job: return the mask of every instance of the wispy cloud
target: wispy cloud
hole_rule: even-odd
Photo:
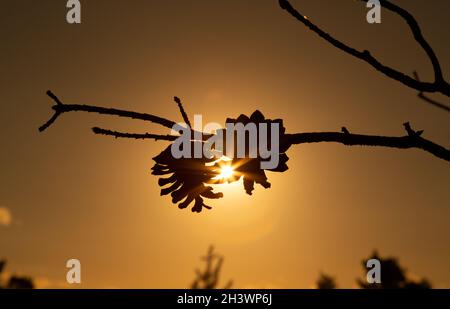
[[[12,217],[11,213],[8,208],[4,207],[0,207],[0,226],[7,226],[11,225],[12,221]]]

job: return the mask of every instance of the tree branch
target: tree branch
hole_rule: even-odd
[[[172,141],[176,140],[179,136],[169,135],[162,135],[147,133],[131,133],[115,131],[101,128],[97,127],[93,127],[92,130],[95,134],[110,136],[112,136],[116,138],[122,138],[143,139],[154,139],[155,141],[162,140],[168,141]]]
[[[381,0],[380,3],[383,7],[392,12],[396,13],[404,19],[408,25],[411,31],[416,42],[420,45],[427,55],[432,65],[435,76],[435,83],[439,84],[444,81],[440,64],[438,59],[433,49],[426,40],[423,35],[420,27],[418,23],[414,17],[409,12],[402,8],[394,4],[387,0]],[[366,2],[369,0],[360,0]]]
[[[435,106],[440,108],[448,112],[450,112],[450,107],[446,106],[446,105],[428,97],[421,91],[418,93],[418,97],[428,103]],[[414,70],[413,75],[415,79],[420,81],[419,75],[418,74],[416,70],[415,72]]]
[[[134,119],[147,121],[161,125],[170,129],[173,129],[176,124],[175,122],[164,118],[149,114],[123,110],[112,108],[107,108],[89,105],[71,104],[63,104],[55,94],[53,94],[49,89],[46,93],[56,104],[51,107],[55,112],[53,116],[44,124],[39,129],[40,132],[44,131],[54,123],[61,114],[68,112],[75,112],[79,111],[110,115]],[[91,129],[96,134],[113,136],[119,138],[149,139],[173,141],[177,138],[177,136],[171,135],[162,135],[147,133],[140,134],[138,133],[126,133],[95,127]],[[178,97],[174,97],[175,101],[178,105],[182,114],[184,120],[189,126],[192,134],[196,133],[196,131],[192,130],[188,117]],[[205,139],[209,138],[212,134],[202,134]]]
[[[423,131],[414,131],[408,122],[403,124],[408,135],[397,137],[355,134],[349,132],[346,127],[342,127],[341,132],[314,132],[308,133],[286,134],[282,136],[281,144],[290,146],[295,144],[325,142],[336,142],[351,146],[357,145],[364,146],[376,146],[405,149],[412,148],[417,148],[428,152],[439,158],[450,161],[450,150],[433,142],[421,137]],[[50,90],[46,94],[57,103],[51,107],[56,113],[38,130],[43,131],[47,128],[63,113],[73,111],[81,111],[98,113],[148,121],[160,124],[171,129],[175,122],[156,116],[149,114],[87,105],[69,104],[63,104]],[[162,135],[147,133],[132,133],[115,131],[97,127],[91,128],[95,134],[110,136],[117,138],[149,139],[170,141],[174,141],[179,136],[171,135]],[[206,140],[214,134],[202,134],[202,139]],[[184,111],[184,118],[188,116]],[[191,133],[195,132],[191,130]]]
[[[446,106],[446,105],[435,100],[430,98],[423,93],[424,92],[419,92],[418,97],[424,101],[432,105],[442,109],[448,112],[450,112],[450,107]]]
[[[53,124],[60,115],[67,112],[76,112],[78,111],[95,113],[107,115],[112,115],[116,116],[129,118],[146,121],[162,125],[163,126],[172,129],[176,123],[170,120],[160,117],[145,113],[139,113],[135,112],[111,108],[107,108],[95,106],[88,105],[72,104],[64,104],[49,90],[46,94],[57,103],[51,107],[55,112],[53,116],[43,125],[39,129],[40,132],[46,130],[49,126]]]
[[[409,121],[403,124],[408,135],[402,136],[384,136],[356,134],[350,133],[346,127],[342,127],[342,132],[312,132],[289,134],[282,135],[281,145],[295,145],[307,143],[334,142],[343,144],[349,146],[375,146],[402,149],[406,149],[415,148],[423,150],[430,153],[435,156],[446,161],[450,162],[450,151],[444,147],[422,137],[423,130],[416,131],[411,128]],[[126,133],[108,130],[95,127],[92,130],[97,134],[107,135],[119,138],[148,139],[173,141],[179,136],[167,135],[159,135],[147,133],[140,134],[132,133]],[[203,136],[205,140],[212,135]]]
[[[415,148],[423,150],[432,154],[437,157],[450,162],[450,150],[429,140],[422,138],[421,135],[424,131],[414,131],[408,122],[404,124],[407,135],[398,137],[354,134],[350,133],[344,126],[342,132],[316,132],[308,133],[286,134],[284,142],[290,145],[308,143],[331,142],[340,143],[349,146],[376,146],[403,149]]]
[[[414,38],[426,53],[432,64],[435,77],[435,82],[422,82],[407,75],[388,66],[384,65],[371,55],[369,50],[359,51],[336,39],[332,36],[321,29],[304,16],[293,7],[288,0],[279,0],[280,7],[285,10],[291,15],[307,27],[329,43],[339,49],[369,64],[374,68],[392,79],[396,80],[413,89],[423,92],[438,92],[450,97],[450,85],[444,80],[438,59],[433,50],[422,35],[421,30],[416,20],[410,13],[403,9],[386,0],[380,0],[380,4],[386,9],[391,11],[402,17],[407,23],[413,34]],[[366,3],[367,0],[360,0]]]

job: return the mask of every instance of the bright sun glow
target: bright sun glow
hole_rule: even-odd
[[[221,167],[220,174],[218,176],[219,179],[228,179],[233,176],[234,171],[232,167],[228,165]]]
[[[211,179],[213,179],[222,181],[229,180],[233,178],[234,178],[236,172],[235,172],[233,167],[231,164],[232,159],[229,158],[225,156],[222,156],[222,157],[212,163],[212,165],[215,165],[219,167],[216,171],[217,175]]]

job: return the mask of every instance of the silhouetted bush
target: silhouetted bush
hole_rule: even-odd
[[[326,274],[322,273],[321,273],[317,281],[316,280],[316,285],[317,289],[333,289],[337,288],[337,285],[334,278]]]
[[[0,289],[32,289],[35,287],[32,278],[24,276],[11,275],[6,281],[6,283],[0,281]],[[4,269],[6,265],[6,261],[4,260],[0,260],[0,275],[2,274]]]
[[[369,259],[376,259],[380,261],[381,269],[381,283],[368,283],[366,279],[357,279],[357,282],[360,287],[366,289],[428,289],[432,287],[429,281],[425,279],[421,279],[420,281],[415,281],[409,278],[408,278],[406,269],[401,266],[400,265],[397,258],[391,257],[384,258],[380,257],[376,249],[369,258],[362,261],[362,265],[365,273],[367,272],[366,264]]]
[[[206,256],[202,258],[206,263],[206,267],[203,272],[196,268],[196,278],[190,287],[193,289],[214,289],[218,288],[218,284],[220,275],[221,267],[223,263],[223,257],[218,255],[214,254],[214,247],[210,245],[208,252]],[[224,289],[229,289],[232,285],[231,279],[224,287]]]

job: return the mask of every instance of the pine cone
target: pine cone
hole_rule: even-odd
[[[212,163],[214,159],[198,158],[183,158],[177,159],[172,156],[171,150],[171,146],[169,146],[157,156],[152,159],[156,162],[152,169],[152,175],[171,175],[166,178],[160,178],[157,183],[162,187],[171,184],[168,187],[161,189],[161,195],[166,195],[171,194],[173,204],[183,201],[177,205],[180,209],[184,209],[194,202],[194,206],[190,209],[194,212],[201,212],[203,208],[211,209],[211,207],[204,204],[203,197],[211,199],[217,199],[223,197],[222,193],[217,193],[213,192],[213,188],[209,186],[205,186],[205,183],[217,174],[212,166],[206,166],[206,163]],[[199,142],[192,142],[192,149],[194,149],[194,144]]]
[[[254,158],[236,158],[236,154],[231,164],[235,172],[235,176],[230,182],[238,180],[243,177],[244,188],[247,194],[251,195],[254,188],[255,183],[259,184],[265,188],[270,188],[271,184],[266,180],[268,179],[265,173],[265,169],[261,169],[261,161],[267,160],[260,157]],[[270,148],[270,123],[277,123],[279,126],[279,163],[277,167],[273,169],[266,169],[275,172],[283,172],[288,169],[287,162],[289,159],[285,152],[286,152],[290,145],[284,142],[285,127],[283,125],[283,121],[280,119],[270,120],[272,119],[266,119],[260,111],[256,110],[250,117],[242,114],[236,119],[227,118],[226,123],[241,123],[245,125],[249,123],[255,123],[257,127],[261,123],[266,123],[268,130],[268,143]],[[249,156],[249,149],[246,149],[246,156]],[[245,145],[249,145],[248,140],[247,140]],[[259,139],[259,131],[258,133],[258,141]]]

